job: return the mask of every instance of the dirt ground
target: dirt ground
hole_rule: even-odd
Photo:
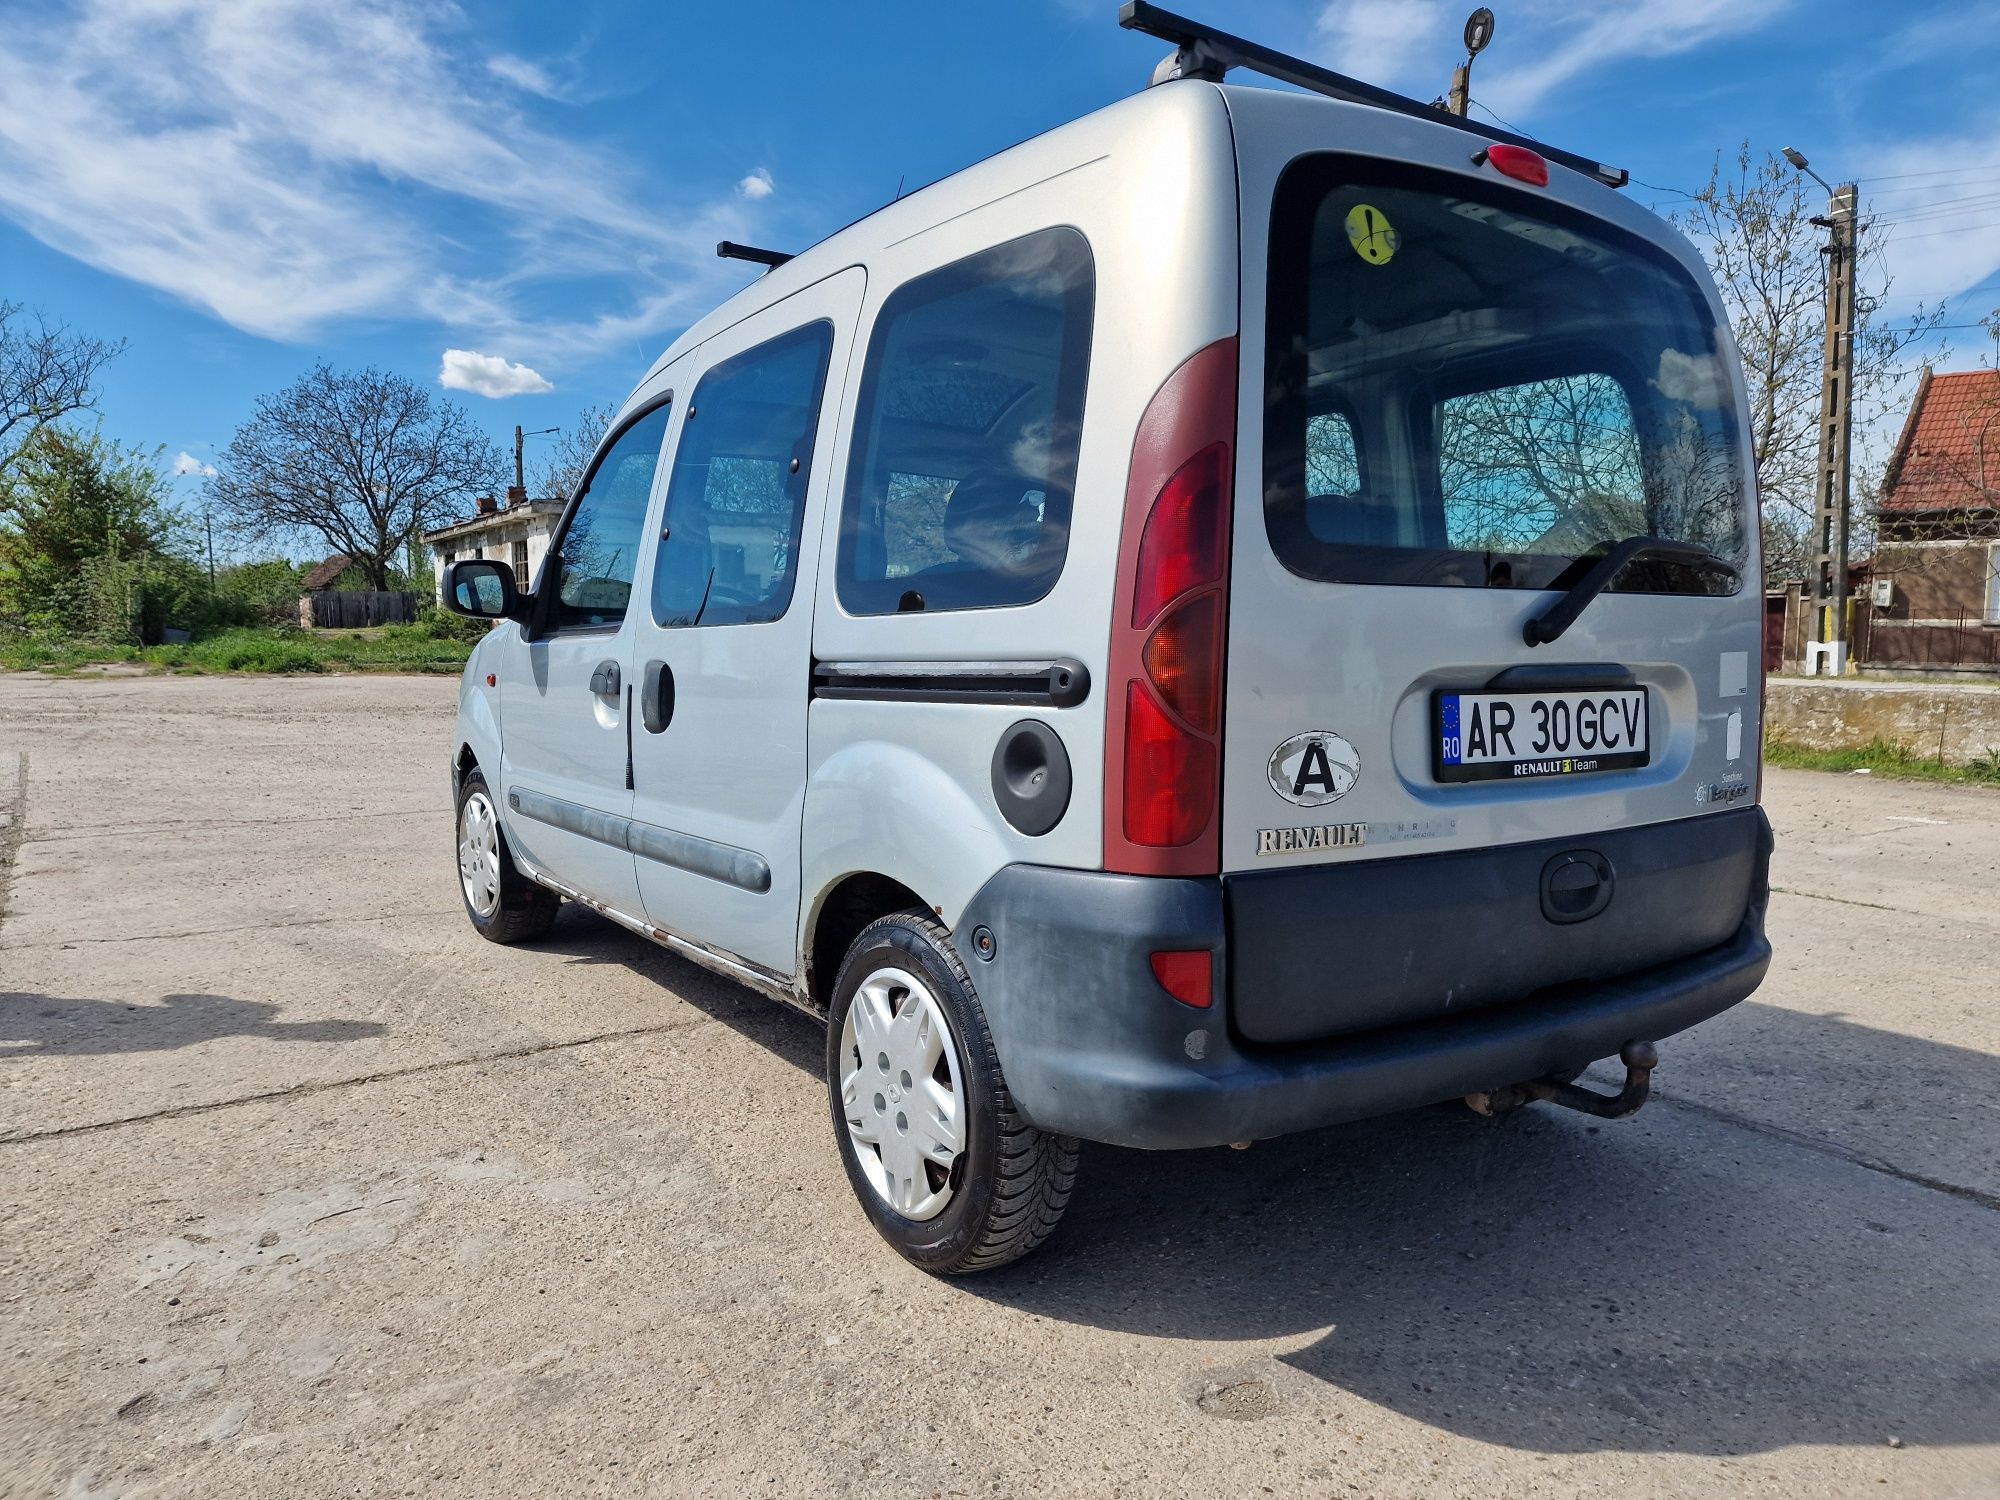
[[[1167,1157],[1087,1147],[1075,1206],[1044,1252],[1007,1272],[946,1284],[903,1266],[852,1204],[830,1137],[814,1025],[575,910],[542,945],[506,951],[478,941],[458,907],[445,770],[455,683],[424,678],[41,680],[0,677],[0,975],[0,1496],[479,1496],[632,1494],[1630,1496],[2000,1496],[2000,793],[1774,772],[1765,791],[1778,830],[1773,975],[1754,1001],[1663,1047],[1655,1104],[1624,1124],[1535,1109],[1495,1122],[1445,1108],[1255,1146]]]

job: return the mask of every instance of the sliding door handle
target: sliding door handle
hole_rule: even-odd
[[[616,660],[606,660],[597,665],[590,680],[589,687],[593,694],[606,697],[620,697],[622,684],[620,666]]]
[[[648,662],[643,670],[641,692],[641,716],[644,727],[648,732],[656,734],[663,732],[672,720],[675,706],[675,683],[671,669],[664,661],[654,660]]]

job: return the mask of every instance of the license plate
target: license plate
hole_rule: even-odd
[[[1571,776],[1647,765],[1649,758],[1648,695],[1643,687],[1582,691],[1485,693],[1477,692],[1438,692],[1434,700],[1434,767],[1438,781],[1455,782]]]

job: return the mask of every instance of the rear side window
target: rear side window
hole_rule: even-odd
[[[889,295],[876,321],[864,368],[838,548],[837,593],[844,608],[857,615],[1021,605],[1044,597],[1060,574],[1067,548],[1094,309],[1094,273],[1087,241],[1074,229],[1056,228],[1023,237],[913,280]]]
[[[656,623],[667,628],[768,622],[784,616],[794,592],[804,501],[832,337],[832,324],[821,321],[776,338],[715,366],[703,375],[690,398],[673,461],[653,582],[652,608]]]
[[[621,624],[628,605],[648,502],[668,419],[668,407],[664,403],[638,418],[619,435],[595,468],[573,504],[558,548],[543,568],[546,575],[552,566],[558,584],[548,623],[553,630],[603,628]]]

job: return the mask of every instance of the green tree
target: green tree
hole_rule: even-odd
[[[0,483],[0,615],[18,622],[69,631],[108,627],[116,634],[128,634],[141,611],[133,580],[118,572],[173,556],[180,517],[166,503],[166,480],[155,454],[128,449],[95,433],[79,433],[46,424],[30,439]],[[131,601],[129,609],[111,610],[112,596]]]

